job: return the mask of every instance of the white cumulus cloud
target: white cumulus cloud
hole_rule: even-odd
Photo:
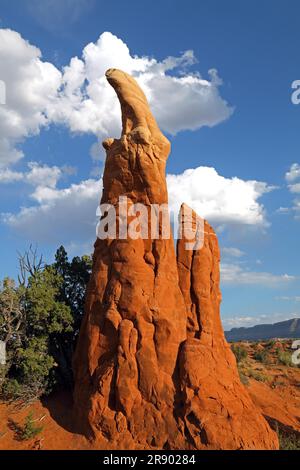
[[[282,313],[262,314],[248,315],[242,316],[238,315],[230,317],[225,316],[222,318],[222,322],[226,331],[232,328],[249,327],[261,324],[271,324],[296,318],[300,318],[300,312],[291,312],[289,313]]]
[[[293,163],[290,168],[288,172],[286,172],[285,177],[286,181],[289,183],[290,183],[300,178],[300,165],[297,163]]]
[[[63,124],[72,132],[95,134],[99,140],[108,136],[117,136],[120,131],[120,107],[114,92],[105,79],[104,74],[109,67],[120,68],[134,76],[144,89],[157,120],[164,131],[174,134],[182,130],[193,130],[205,126],[211,127],[227,119],[233,111],[219,93],[220,80],[215,70],[209,71],[207,79],[202,78],[199,73],[188,72],[188,68],[196,62],[193,52],[187,51],[177,58],[169,57],[162,61],[144,56],[139,57],[131,53],[124,42],[109,32],[103,33],[96,42],[86,45],[79,57],[73,57],[61,71],[51,63],[42,60],[41,51],[21,37],[20,33],[7,29],[0,29],[0,49],[1,79],[6,85],[7,104],[0,106],[0,165],[5,168],[21,159],[23,155],[20,145],[26,138],[38,134],[41,128],[53,124]]]
[[[6,104],[0,106],[0,167],[6,167],[18,161],[24,155],[19,145],[27,137],[38,134],[41,127],[48,124],[47,109],[57,95],[57,91],[61,84],[61,73],[51,63],[41,61],[41,51],[23,39],[19,33],[6,29],[0,29],[0,49],[1,79],[6,85]]]
[[[288,188],[291,194],[300,194],[300,165],[297,163],[293,163],[290,168],[288,172],[285,173],[285,178],[288,184]],[[296,197],[292,202],[292,206],[288,208],[279,208],[277,212],[282,214],[283,213],[287,213],[292,212],[296,219],[300,219],[300,198]]]
[[[80,182],[79,184],[73,184],[69,187],[65,189],[59,189],[51,187],[42,186],[38,186],[32,196],[36,200],[37,205],[21,208],[18,214],[2,214],[2,221],[7,224],[17,233],[21,236],[25,237],[34,242],[44,243],[48,243],[56,245],[60,243],[67,244],[92,240],[96,237],[96,224],[97,220],[96,215],[97,202],[102,188],[101,182],[92,179]]]
[[[236,258],[240,258],[244,256],[245,254],[243,251],[237,248],[233,247],[223,247],[222,250],[222,254],[226,256],[227,257]]]
[[[287,284],[296,280],[295,276],[284,274],[277,275],[272,273],[266,272],[257,272],[249,270],[244,268],[238,264],[222,263],[221,266],[221,281],[223,284],[240,285],[256,285],[268,287],[275,288],[283,284]]]
[[[95,214],[101,196],[102,180],[90,179],[63,189],[56,188],[56,183],[63,174],[63,170],[56,167],[38,167],[32,166],[26,178],[31,181],[35,178],[36,186],[31,196],[37,205],[22,208],[18,213],[2,215],[3,221],[13,229],[26,236],[31,240],[37,242],[48,240],[55,242],[81,243],[87,240],[92,240],[95,236],[96,219]],[[193,170],[188,170],[178,175],[167,175],[167,181],[170,203],[170,210],[177,215],[182,202],[189,204],[199,215],[206,218],[216,226],[221,225],[240,224],[263,226],[267,223],[265,219],[264,206],[256,201],[266,192],[270,190],[266,183],[251,181],[246,181],[236,178],[228,179],[221,176],[212,168],[200,167]],[[236,257],[244,255],[239,249],[229,248],[227,254]],[[47,173],[43,177],[46,184],[39,184],[43,171]]]
[[[178,213],[181,203],[184,202],[197,212],[200,216],[206,219],[211,223],[216,225],[227,224],[242,224],[262,226],[266,225],[265,211],[263,205],[258,201],[262,196],[273,189],[268,183],[251,180],[243,180],[236,177],[230,178],[226,178],[219,174],[214,168],[208,167],[197,167],[199,168],[185,170],[182,174],[177,175],[171,174],[167,175],[167,180],[169,195],[169,204],[171,212]]]
[[[22,172],[18,172],[8,169],[1,169],[0,167],[0,183],[10,183],[22,180],[23,178],[23,174]]]
[[[55,188],[59,179],[61,179],[63,175],[72,174],[74,173],[75,169],[71,167],[65,166],[62,167],[54,166],[51,167],[45,164],[40,164],[36,162],[29,162],[27,165],[28,171],[20,172],[15,171],[8,169],[0,169],[0,183],[5,184],[12,183],[18,181],[29,184],[35,187],[50,188]]]

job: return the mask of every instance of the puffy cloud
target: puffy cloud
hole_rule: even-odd
[[[300,182],[296,180],[300,180],[300,166],[297,162],[291,165],[289,171],[285,174],[285,178],[288,184],[288,188],[291,194],[300,194]],[[293,200],[293,205],[289,208],[282,208],[284,207],[279,208],[277,212],[282,214],[291,212],[294,213],[296,219],[300,219],[300,198],[298,197]]]
[[[286,173],[285,178],[288,183],[288,187],[291,193],[300,193],[300,182],[296,181],[300,179],[300,165],[297,163],[293,163],[295,164],[292,164],[288,172]]]
[[[26,181],[31,184],[35,186],[44,186],[52,188],[56,187],[57,181],[61,178],[62,174],[62,169],[56,166],[50,167],[46,165],[40,166],[37,162],[32,162],[28,164],[30,171],[26,175]]]
[[[199,168],[185,170],[182,174],[176,175],[171,174],[167,176],[167,181],[169,193],[169,204],[171,212],[178,213],[181,202],[184,202],[197,212],[201,217],[205,218],[215,225],[230,224],[242,224],[262,226],[267,225],[264,207],[258,200],[266,193],[274,189],[264,182],[242,180],[236,177],[230,178],[226,178],[218,174],[214,168],[206,167],[197,167]]]
[[[225,330],[227,329],[239,327],[243,327],[252,326],[258,323],[259,321],[259,317],[249,316],[236,316],[234,317],[228,317],[230,318],[224,317],[222,320],[223,325]]]
[[[107,31],[100,36],[97,42],[88,44],[83,50],[82,59],[73,58],[70,63],[64,70],[63,81],[65,85],[60,97],[66,106],[56,108],[53,112],[53,119],[67,123],[72,131],[93,133],[97,135],[113,135],[120,132],[120,110],[114,93],[103,75],[108,68],[115,67],[120,68],[134,76],[143,88],[148,98],[154,114],[163,130],[173,135],[182,130],[194,130],[204,126],[213,126],[228,118],[232,110],[219,94],[219,86],[221,82],[214,70],[209,72],[209,79],[205,80],[198,74],[187,73],[187,68],[196,62],[192,51],[187,51],[178,58],[169,57],[161,62],[145,57],[132,56],[126,44],[121,40]],[[180,76],[175,76],[174,71],[178,71]],[[173,75],[168,75],[169,71],[173,71]]]
[[[22,208],[18,214],[6,214],[2,215],[2,220],[23,237],[25,237],[35,242],[55,244],[63,243],[68,245],[94,239],[96,235],[96,210],[102,183],[93,179],[80,182],[79,184],[72,184],[69,188],[61,189],[39,186],[32,195],[39,205]]]
[[[69,243],[81,243],[94,237],[96,222],[95,214],[100,197],[102,182],[93,178],[71,186],[65,189],[56,189],[56,183],[63,173],[63,169],[55,167],[39,167],[32,165],[26,179],[37,186],[31,196],[36,202],[36,206],[24,208],[17,214],[7,214],[3,216],[3,221],[16,231],[27,235],[29,239],[36,241],[52,240],[58,243],[63,237],[67,237]],[[240,224],[264,226],[266,224],[263,206],[256,200],[270,189],[266,184],[254,181],[244,181],[237,178],[227,179],[219,175],[214,168],[200,167],[193,170],[188,170],[179,175],[167,175],[170,209],[177,217],[181,203],[185,202],[195,209],[202,217],[207,217],[209,221],[215,224]],[[239,257],[244,254],[236,248],[227,248],[227,254],[234,257]]]
[[[213,72],[209,72],[211,81],[202,79],[196,75],[191,75],[180,77],[172,77],[165,74],[160,75],[144,78],[145,85],[150,89],[150,101],[154,114],[157,118],[162,129],[174,135],[181,130],[195,130],[203,126],[212,127],[228,118],[232,112],[225,101],[220,98],[218,89],[219,81],[215,81],[215,76]]]
[[[0,168],[0,183],[10,183],[22,180],[23,178],[23,174],[24,173],[20,172],[13,171],[9,169],[1,170]]]
[[[245,327],[249,327],[261,324],[272,324],[278,322],[289,320],[295,318],[300,318],[300,312],[292,312],[290,313],[278,313],[268,314],[239,316],[227,317],[223,317],[222,320],[223,325],[226,330],[233,328]]]
[[[245,269],[237,264],[225,263],[221,263],[221,281],[223,284],[240,285],[256,285],[274,288],[287,284],[296,280],[296,277],[291,275],[286,274],[278,275],[266,272],[256,272],[249,270]]]
[[[296,219],[300,219],[300,199],[296,199],[295,201],[294,199],[294,205],[292,209],[295,213],[295,217]]]
[[[300,178],[300,165],[297,163],[293,163],[290,168],[288,172],[286,172],[285,177],[286,181],[289,183],[290,183]]]
[[[294,183],[296,184],[289,185],[290,192],[293,193],[300,193],[300,183]]]
[[[163,130],[172,134],[188,129],[193,130],[205,126],[213,126],[229,117],[232,110],[219,94],[220,81],[215,70],[209,72],[209,79],[203,79],[199,74],[188,72],[188,67],[196,62],[192,51],[185,52],[179,58],[169,57],[160,62],[153,58],[133,56],[124,42],[109,32],[102,33],[97,42],[88,44],[83,50],[81,58],[73,57],[68,65],[60,71],[52,64],[41,59],[41,51],[23,39],[19,33],[6,29],[0,29],[0,47],[1,79],[6,84],[7,104],[0,106],[0,166],[6,167],[22,158],[23,154],[19,146],[26,138],[38,134],[41,128],[53,124],[63,124],[73,132],[94,134],[100,140],[104,137],[117,135],[120,131],[120,107],[114,92],[104,77],[105,70],[111,67],[120,68],[135,76],[146,92],[154,113]],[[91,152],[95,159],[95,148]]]
[[[236,258],[240,258],[244,256],[245,253],[239,249],[234,247],[223,247],[222,250],[222,254],[228,257]]]
[[[38,134],[40,128],[48,123],[47,114],[47,108],[56,96],[61,83],[61,74],[52,64],[41,61],[41,53],[39,49],[31,45],[26,41],[16,31],[0,29],[0,50],[1,78],[6,86],[6,104],[0,107],[0,166],[5,167],[19,160],[23,155],[22,151],[17,146],[27,137]]]
[[[63,167],[53,166],[51,167],[45,164],[39,164],[36,162],[29,162],[27,165],[29,171],[23,172],[19,172],[10,170],[10,169],[0,170],[0,183],[12,183],[17,181],[21,181],[36,187],[51,188],[55,188],[58,181],[64,174],[72,174],[75,170],[69,166]]]

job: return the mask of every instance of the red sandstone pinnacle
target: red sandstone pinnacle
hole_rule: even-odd
[[[245,387],[241,384],[235,358],[225,338],[220,317],[221,294],[220,289],[220,254],[217,237],[211,226],[185,205],[181,207],[180,219],[181,225],[190,223],[194,227],[199,226],[203,229],[202,233],[203,247],[197,250],[186,250],[186,245],[194,240],[186,240],[183,233],[177,244],[177,257],[180,287],[185,301],[187,321],[187,338],[182,347],[179,359],[180,375],[180,386],[183,394],[184,410],[183,417],[188,435],[197,449],[278,449],[277,433],[273,432],[259,410],[253,403]]]
[[[172,239],[129,239],[97,240],[95,246],[93,270],[87,293],[86,309],[74,361],[75,385],[75,408],[81,427],[92,436],[104,440],[104,446],[123,448],[161,448],[178,435],[178,425],[173,413],[177,382],[174,378],[179,347],[186,337],[185,307],[179,286],[174,243]],[[160,132],[150,111],[145,97],[133,78],[118,70],[108,70],[107,75],[108,81],[116,90],[121,103],[123,127],[122,139],[110,139],[104,142],[107,153],[104,175],[104,187],[102,202],[116,205],[120,195],[125,196],[133,203],[142,203],[150,209],[150,204],[167,204],[167,193],[165,177],[165,167],[170,148],[169,142]]]
[[[87,291],[85,313],[74,358],[74,412],[81,431],[99,442],[99,448],[116,449],[131,449],[278,448],[275,435],[252,402],[239,380],[235,361],[224,338],[219,316],[219,254],[216,237],[205,235],[205,245],[199,252],[187,251],[182,241],[178,243],[178,267],[172,238],[166,239],[97,239],[93,259],[93,271]],[[107,139],[103,144],[107,153],[103,182],[104,186],[102,202],[116,206],[120,196],[126,196],[130,203],[143,203],[150,213],[150,204],[167,204],[165,168],[171,145],[159,129],[151,113],[145,96],[133,78],[120,70],[110,69],[105,75],[117,94],[121,105],[123,129],[121,139]],[[205,228],[213,233],[206,223]]]

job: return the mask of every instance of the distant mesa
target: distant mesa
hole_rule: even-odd
[[[289,320],[280,322],[272,324],[262,324],[251,327],[247,327],[233,328],[229,331],[225,331],[226,340],[230,342],[245,341],[252,341],[267,340],[275,338],[282,339],[293,339],[300,338],[300,318],[297,318]]]

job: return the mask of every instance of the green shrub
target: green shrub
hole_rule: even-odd
[[[250,385],[249,384],[249,380],[247,376],[238,368],[239,375],[241,383],[246,386]]]
[[[21,376],[25,382],[29,381],[31,382],[37,379],[42,379],[49,376],[49,372],[54,366],[54,359],[48,353],[48,349],[47,338],[43,337],[39,338],[31,338],[23,348],[19,348],[17,354],[17,364],[16,364]]]
[[[5,341],[7,354],[7,364],[0,367],[0,398],[6,400],[19,400],[25,403],[50,392],[60,386],[71,388],[73,379],[72,374],[72,358],[83,314],[85,293],[91,270],[91,256],[75,257],[70,263],[63,247],[60,247],[56,254],[55,261],[52,265],[45,265],[32,249],[19,259],[20,263],[19,285],[7,278],[0,284],[0,340]]]
[[[34,423],[34,417],[32,412],[30,412],[25,419],[25,422],[23,427],[21,428],[20,433],[20,440],[29,440],[35,437],[42,432],[43,428],[43,426],[37,427]]]
[[[242,346],[234,344],[232,344],[231,347],[232,351],[236,357],[237,363],[239,363],[246,359],[248,356],[247,350]]]
[[[270,361],[270,357],[267,351],[265,350],[260,350],[262,351],[257,351],[253,356],[255,360],[264,364],[268,364]]]
[[[279,436],[280,450],[300,450],[300,432],[299,435],[293,434],[289,435],[279,432]]]
[[[23,394],[23,388],[21,384],[15,379],[6,379],[2,385],[1,390],[1,398],[6,401],[13,401],[21,398]]]
[[[275,345],[276,341],[272,339],[273,340],[269,340],[265,345],[266,347],[270,349]]]
[[[289,352],[279,351],[278,352],[278,359],[279,363],[284,365],[287,366],[291,367],[293,366],[291,354]]]
[[[244,371],[247,376],[248,377],[253,378],[253,379],[261,382],[265,382],[269,381],[269,377],[260,371],[249,368]]]

